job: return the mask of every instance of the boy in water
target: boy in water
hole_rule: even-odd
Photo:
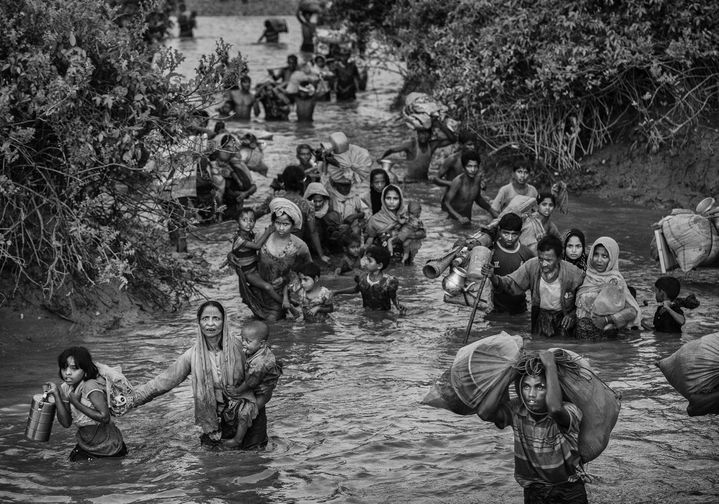
[[[533,198],[537,198],[539,194],[536,188],[528,182],[530,174],[530,163],[525,159],[513,166],[512,177],[509,184],[501,187],[491,205],[493,210],[498,214],[510,203],[513,198],[519,195],[528,196]]]
[[[238,425],[234,437],[222,440],[223,449],[234,449],[239,448],[246,433],[261,409],[267,402],[283,370],[267,344],[269,333],[269,327],[262,321],[251,321],[244,326],[241,333],[243,346],[247,359],[245,363],[245,378],[242,384],[238,386],[224,385],[224,392],[231,399],[222,413],[226,423]]]
[[[674,333],[681,333],[685,321],[685,317],[682,310],[677,301],[681,286],[679,280],[673,277],[667,276],[662,276],[655,282],[654,287],[655,297],[658,304],[652,323],[647,320],[642,320],[642,326],[647,329],[663,332]]]
[[[498,214],[482,196],[481,191],[482,178],[480,174],[480,159],[479,154],[474,151],[468,151],[463,153],[461,157],[464,173],[453,180],[445,196],[443,201],[450,218],[456,219],[461,224],[468,225],[471,221],[473,203],[477,203],[482,208],[486,210],[492,217],[496,217]]]
[[[532,252],[518,241],[522,225],[522,218],[513,213],[508,213],[501,218],[498,224],[498,235],[493,247],[492,264],[496,275],[503,276],[514,272],[524,263],[534,256]],[[518,314],[527,311],[526,293],[516,294],[502,290],[495,290],[493,296],[494,312],[501,313]]]
[[[253,208],[244,208],[240,210],[238,218],[238,229],[233,243],[232,250],[228,255],[228,263],[241,270],[245,278],[249,284],[263,290],[276,301],[281,303],[283,299],[270,283],[264,281],[257,270],[257,252],[264,244],[274,229],[272,225],[268,226],[262,235],[256,242],[254,230],[256,218]]]
[[[392,303],[402,315],[405,311],[405,307],[398,303],[397,292],[399,284],[397,278],[383,272],[389,265],[391,257],[389,251],[382,247],[370,246],[362,259],[362,269],[366,272],[355,278],[356,286],[336,291],[334,295],[361,293],[364,307],[373,310],[391,310]]]
[[[464,170],[461,158],[463,153],[469,151],[474,151],[474,145],[473,138],[468,132],[460,132],[458,142],[461,148],[456,152],[448,157],[444,160],[436,175],[432,178],[432,182],[439,186],[443,186],[447,188],[451,187],[451,182],[458,176],[462,174]],[[484,191],[484,182],[481,187]]]
[[[296,147],[296,157],[298,161],[298,165],[304,170],[306,178],[305,182],[306,186],[313,182],[320,182],[320,175],[319,166],[314,158],[311,146],[307,144],[301,144]]]
[[[361,236],[353,234],[344,238],[344,251],[345,253],[338,267],[336,268],[335,273],[338,276],[348,272],[354,272],[361,268],[362,250]]]
[[[534,366],[525,366],[516,382],[518,398],[510,400],[508,393],[492,419],[497,427],[501,429],[511,425],[514,431],[515,479],[524,489],[524,502],[531,504],[587,504],[586,488],[581,478],[582,472],[578,438],[582,412],[574,403],[563,402],[554,353],[545,349],[534,358]],[[535,373],[529,375],[525,369],[533,369]]]
[[[245,75],[240,78],[240,85],[232,87],[227,95],[225,103],[218,112],[225,114],[235,113],[233,118],[243,120],[250,120],[253,111],[256,117],[260,114],[260,109],[259,102],[251,91],[251,80],[249,76]]]

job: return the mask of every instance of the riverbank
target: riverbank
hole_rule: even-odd
[[[199,16],[279,16],[294,15],[298,4],[298,0],[185,0],[186,7],[191,11],[196,10]]]

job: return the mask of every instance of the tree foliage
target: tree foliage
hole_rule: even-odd
[[[118,11],[101,0],[4,0],[0,16],[4,29],[0,37],[0,132],[2,159],[0,178],[0,272],[13,277],[16,285],[27,282],[42,288],[47,298],[55,297],[60,290],[113,280],[144,290],[160,304],[167,304],[194,291],[193,278],[199,273],[170,254],[165,240],[172,205],[156,188],[167,176],[166,169],[187,167],[148,163],[149,158],[173,151],[187,135],[193,116],[215,98],[217,92],[234,84],[247,69],[241,57],[229,58],[229,47],[220,41],[214,54],[204,57],[191,80],[181,79],[173,72],[182,56],[170,49],[153,48],[142,39],[147,30],[145,11],[119,25]]]
[[[685,141],[703,114],[716,111],[719,101],[719,4],[694,0],[580,0],[569,2],[558,0],[449,0],[443,3],[429,0],[395,0],[381,23],[375,23],[375,30],[384,41],[400,49],[414,78],[428,79],[434,86],[435,95],[454,109],[467,128],[474,130],[490,149],[512,144],[563,171],[577,168],[577,160],[609,142],[630,138],[654,150],[663,145]]]

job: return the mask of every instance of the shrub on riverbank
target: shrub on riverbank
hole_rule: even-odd
[[[182,261],[170,253],[165,236],[173,205],[152,188],[167,178],[167,163],[147,163],[153,156],[172,151],[191,131],[188,127],[196,113],[213,100],[217,92],[236,83],[247,67],[241,57],[230,58],[228,46],[220,42],[214,54],[202,58],[194,78],[183,82],[172,73],[182,57],[177,52],[148,45],[143,39],[146,29],[144,12],[118,26],[117,12],[102,0],[23,0],[0,10],[3,29],[0,39],[0,127],[2,167],[0,178],[0,273],[11,288],[2,290],[6,294],[27,285],[40,289],[49,304],[90,291],[97,285],[109,283],[143,293],[143,300],[169,308],[193,292],[195,283],[205,273],[201,262]],[[88,310],[92,308],[92,299],[85,299]]]
[[[485,142],[488,150],[505,145],[535,156],[557,171],[572,172],[578,168],[578,160],[609,143],[629,139],[653,152],[665,145],[683,145],[702,116],[719,108],[719,4],[692,0],[664,0],[648,1],[580,0],[571,3],[559,0],[493,0],[471,1],[397,0],[386,3],[382,19],[367,11],[362,21],[353,23],[359,32],[367,32],[367,23],[408,61],[409,79],[429,81],[434,87],[435,95],[454,108],[456,115]]]

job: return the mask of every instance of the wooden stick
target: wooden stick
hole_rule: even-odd
[[[482,293],[483,289],[487,279],[487,275],[483,275],[475,301],[470,317],[465,336],[464,340],[464,344],[466,344],[468,340],[478,307]]]

